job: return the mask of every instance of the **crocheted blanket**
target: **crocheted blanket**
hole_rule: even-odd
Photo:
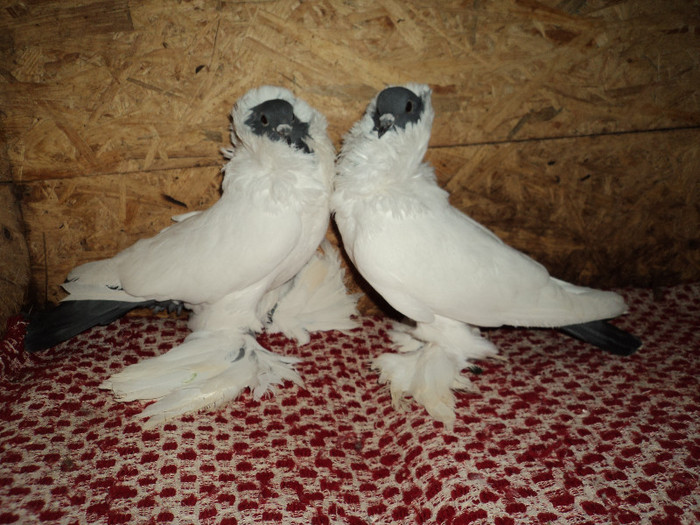
[[[378,317],[362,317],[361,326],[350,333],[314,333],[310,343],[301,347],[281,336],[261,335],[260,342],[277,353],[297,356],[304,387],[289,383],[257,402],[247,393],[219,409],[183,416],[153,429],[144,429],[139,415],[146,403],[120,403],[97,385],[128,364],[165,352],[188,334],[185,320],[133,317],[91,330],[43,354],[29,356],[22,351],[23,321],[14,318],[0,344],[0,523],[41,523],[238,524],[259,523],[320,524],[416,523],[489,524],[692,524],[700,522],[700,353],[700,284],[660,290],[622,290],[631,312],[615,324],[644,338],[644,347],[631,357],[612,356],[555,331],[501,328],[486,332],[506,359],[480,362],[467,371],[476,391],[457,394],[457,420],[451,433],[414,404],[404,411],[393,409],[389,392],[368,365],[371,358],[388,350],[388,321]]]

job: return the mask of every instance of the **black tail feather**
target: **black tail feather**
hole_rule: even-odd
[[[559,330],[573,337],[598,347],[615,355],[626,356],[633,354],[642,346],[642,341],[635,336],[603,320],[585,323],[560,327]]]
[[[25,349],[30,352],[35,352],[52,347],[77,335],[88,329],[98,325],[107,325],[121,317],[131,310],[136,308],[152,306],[156,301],[133,302],[100,300],[78,300],[74,301],[64,301],[54,308],[30,314],[27,318],[29,322],[24,342]]]

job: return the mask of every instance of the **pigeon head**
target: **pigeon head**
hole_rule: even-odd
[[[269,179],[277,182],[277,193],[283,193],[288,186],[279,183],[280,178],[294,181],[302,175],[314,175],[324,187],[329,185],[334,172],[335,150],[327,132],[327,121],[323,115],[303,100],[298,98],[289,90],[280,86],[264,85],[250,90],[237,100],[231,112],[231,147],[222,151],[228,160],[224,184],[229,180],[236,180],[232,173],[248,173],[252,167],[277,175]]]
[[[273,141],[282,141],[306,153],[311,153],[306,141],[309,136],[309,123],[299,120],[295,114],[293,106],[288,101],[281,99],[272,99],[263,102],[251,108],[249,115],[245,123],[255,135],[264,136]]]
[[[405,129],[407,125],[411,123],[415,124],[422,118],[424,111],[424,104],[423,99],[411,90],[405,87],[397,86],[387,88],[380,92],[376,99],[376,103],[372,117],[374,124],[373,131],[377,132],[379,138],[392,129]]]

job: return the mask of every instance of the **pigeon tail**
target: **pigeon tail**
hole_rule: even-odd
[[[560,327],[559,330],[575,338],[593,345],[615,355],[626,356],[634,354],[642,345],[642,341],[634,335],[619,328],[604,320],[590,322]]]
[[[35,352],[52,347],[77,335],[97,325],[107,325],[119,318],[134,308],[155,306],[156,301],[152,300],[138,302],[126,301],[94,300],[84,300],[74,301],[62,301],[54,308],[31,313],[27,316],[29,322],[24,342],[25,349],[30,352]]]

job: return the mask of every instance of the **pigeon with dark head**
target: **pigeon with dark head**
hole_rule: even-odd
[[[496,235],[449,204],[447,192],[438,186],[432,166],[422,161],[428,146],[434,114],[428,85],[410,84],[383,89],[370,103],[365,114],[346,135],[338,162],[331,205],[347,254],[364,278],[388,303],[415,324],[398,326],[391,335],[400,352],[381,355],[373,363],[382,381],[389,382],[395,404],[403,404],[405,396],[412,396],[434,417],[451,427],[455,419],[453,390],[469,386],[468,380],[459,373],[470,361],[496,355],[496,347],[481,335],[478,327],[516,326],[521,327],[557,327],[616,353],[630,354],[640,345],[636,338],[603,321],[624,314],[627,305],[619,294],[581,287],[552,278],[543,266],[502,242]]]
[[[160,399],[143,413],[160,420],[197,408],[216,405],[234,397],[247,386],[258,397],[285,380],[300,382],[293,359],[275,355],[259,345],[254,337],[269,321],[260,304],[272,307],[295,277],[312,258],[325,235],[329,220],[329,203],[335,155],[324,116],[284,88],[265,86],[249,91],[235,105],[232,114],[232,148],[227,150],[221,198],[208,209],[176,217],[176,222],[153,237],[140,240],[109,259],[91,262],[73,269],[63,286],[69,295],[54,309],[31,318],[25,343],[29,351],[50,347],[95,325],[109,323],[134,307],[180,305],[191,311],[188,325],[193,331],[182,344],[162,355],[130,366],[105,381],[102,387],[110,389],[122,400]]]

